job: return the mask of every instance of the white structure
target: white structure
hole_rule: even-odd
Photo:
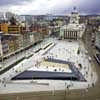
[[[6,15],[4,12],[0,12],[0,20],[7,20]]]
[[[83,24],[79,24],[79,14],[76,10],[76,8],[74,8],[74,10],[71,14],[70,19],[70,23],[67,25],[62,26],[60,29],[60,37],[67,39],[73,39],[82,38],[83,34],[85,30],[85,25]]]
[[[95,45],[99,50],[100,48],[100,27],[99,25],[98,32],[96,34],[96,38]]]
[[[4,21],[10,20],[11,17],[16,15],[10,12],[0,12],[0,20],[6,20]]]

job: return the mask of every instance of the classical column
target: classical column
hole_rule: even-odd
[[[70,31],[70,40],[72,37],[72,31]]]
[[[73,39],[75,39],[75,31],[73,31]]]
[[[71,40],[73,37],[73,32],[71,30]]]
[[[67,36],[68,38],[69,36],[69,30]]]
[[[76,31],[76,40],[78,37],[78,31]]]
[[[76,39],[76,30],[74,33],[74,39]]]
[[[66,31],[66,39],[68,35],[68,31]]]
[[[69,31],[69,38],[70,40],[71,31]]]
[[[74,31],[72,31],[72,39],[74,39]]]
[[[67,29],[65,33],[66,34],[65,37],[66,39],[67,35]]]
[[[65,37],[65,29],[64,31],[64,39]]]
[[[70,32],[69,30],[68,38],[70,38]]]
[[[74,34],[74,39],[76,39],[76,30]]]

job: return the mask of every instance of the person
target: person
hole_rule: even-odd
[[[90,87],[89,83],[88,85],[88,89]]]
[[[67,85],[67,89],[69,89],[69,85]]]
[[[88,88],[87,87],[85,91],[88,92]]]
[[[6,87],[6,83],[4,83],[4,87]]]
[[[91,77],[93,77],[93,73],[91,73]]]
[[[92,83],[92,87],[94,87],[94,83]]]
[[[15,70],[16,73],[19,71]]]
[[[86,75],[88,75],[88,72],[86,70]]]
[[[2,80],[0,78],[0,83],[2,83]]]

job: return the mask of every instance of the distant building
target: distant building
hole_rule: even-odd
[[[100,24],[100,15],[87,15],[87,21],[88,25],[94,26],[98,27]]]
[[[30,30],[31,32],[35,32],[40,33],[45,36],[46,34],[47,36],[49,32],[48,23],[44,22],[36,22],[30,26]]]
[[[100,51],[100,26],[97,33],[96,32],[96,37],[95,44],[96,48]]]
[[[48,33],[48,29],[46,24],[42,23],[39,23],[36,27],[36,24],[34,24],[34,28],[33,26],[31,32],[29,29],[29,25],[24,21],[24,17],[23,16],[23,21],[19,19],[22,17],[16,16],[9,16],[10,23],[6,22],[5,21],[0,23],[0,57],[3,57],[10,54],[14,54],[16,52],[20,52],[20,50],[24,50],[32,45],[33,45],[38,42],[42,40],[43,39],[43,35],[47,34]],[[11,20],[10,17],[13,18],[11,22]],[[21,22],[16,22],[19,20]],[[17,19],[17,20],[15,19],[16,17]]]
[[[9,25],[8,28],[8,33],[11,34],[17,34],[21,32],[21,26],[17,25]]]
[[[50,35],[59,36],[60,30],[60,26],[49,26],[49,33],[48,34]]]
[[[70,21],[68,25],[65,25],[60,28],[60,37],[66,39],[75,39],[82,38],[83,35],[85,30],[85,25],[83,24],[79,24],[79,17],[80,19],[79,14],[76,9],[76,7],[73,12],[72,12],[70,17]]]
[[[7,20],[6,13],[4,12],[0,12],[0,21]]]
[[[79,23],[82,24],[83,23],[87,24],[88,20],[88,16],[84,15],[80,15]]]
[[[27,30],[26,31],[26,26],[22,24],[20,25],[11,25],[7,23],[1,23],[0,26],[0,31],[1,31],[5,34],[21,34],[26,32]]]
[[[0,12],[0,21],[9,21],[11,17],[15,16],[16,15],[10,12]]]
[[[7,37],[5,39],[5,37],[1,35],[1,32],[0,34],[0,57],[4,55],[2,54],[7,54],[9,51],[9,49]]]
[[[11,34],[5,34],[1,32],[0,33],[0,57],[15,51],[18,49],[19,49],[19,44],[18,39],[20,36],[19,35]]]
[[[25,16],[17,15],[15,15],[16,20],[20,23],[25,22],[26,22]]]
[[[30,32],[30,40],[29,38],[30,42],[30,43],[34,44],[39,42],[40,41],[44,40],[43,39],[43,35],[40,33],[34,32]]]
[[[1,23],[0,26],[0,31],[5,32],[3,33],[8,33],[8,23]]]

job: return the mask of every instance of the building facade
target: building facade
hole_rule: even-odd
[[[83,35],[85,31],[85,25],[83,24],[79,24],[79,17],[80,19],[79,14],[76,10],[76,8],[74,8],[74,10],[71,14],[69,24],[67,25],[62,26],[60,29],[60,37],[66,39],[75,39],[82,38]]]
[[[26,26],[24,25],[25,26],[21,25],[11,25],[7,23],[1,23],[0,26],[0,31],[1,31],[5,34],[19,34],[24,33],[28,30],[26,30]]]
[[[9,25],[8,28],[8,33],[11,34],[17,34],[21,32],[21,26],[17,25]]]
[[[1,32],[0,33],[0,57],[8,54],[15,51],[20,48],[19,45],[19,41],[18,40],[20,37],[20,35],[10,34],[5,34]]]
[[[0,26],[0,31],[5,32],[3,33],[8,33],[8,23],[1,23]]]
[[[95,44],[96,48],[100,51],[100,25],[97,33],[96,32],[96,37]]]

